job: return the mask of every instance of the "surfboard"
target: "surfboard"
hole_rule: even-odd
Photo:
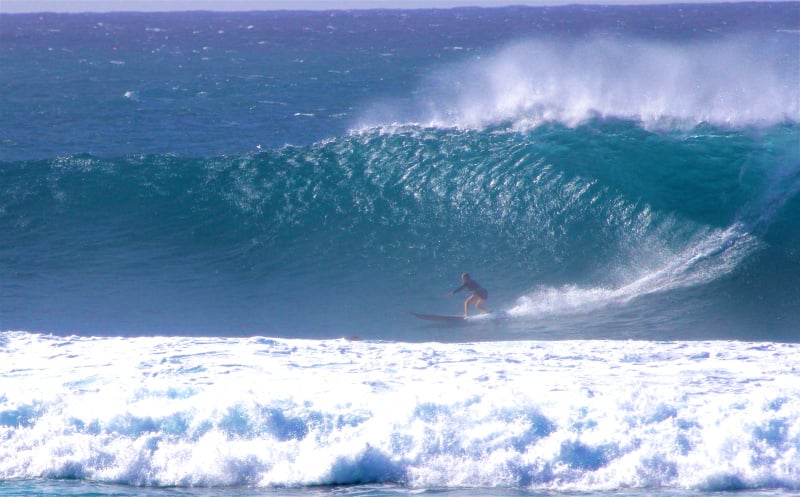
[[[463,316],[451,315],[425,314],[421,313],[416,313],[412,312],[411,314],[418,318],[425,320],[443,323],[463,323],[468,319]]]

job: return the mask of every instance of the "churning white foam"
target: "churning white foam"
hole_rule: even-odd
[[[0,479],[64,478],[154,486],[291,486],[391,482],[417,487],[513,487],[576,491],[628,488],[800,488],[800,385],[797,381],[797,344],[760,344],[740,342],[525,341],[452,344],[208,338],[103,338],[51,337],[21,333],[0,334]]]

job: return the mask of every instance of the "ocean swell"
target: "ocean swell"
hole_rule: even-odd
[[[14,324],[24,315],[41,316],[35,295],[60,296],[52,317],[78,313],[91,304],[101,315],[130,315],[133,322],[149,308],[153,317],[189,323],[170,327],[198,326],[188,315],[198,301],[223,324],[233,312],[246,328],[267,321],[272,332],[300,328],[310,333],[363,333],[374,326],[375,312],[398,312],[391,305],[424,311],[464,269],[477,273],[491,288],[498,309],[537,318],[552,300],[550,315],[623,303],[642,296],[709,284],[746,271],[769,278],[746,263],[756,253],[785,268],[796,267],[791,244],[797,239],[798,162],[792,156],[795,125],[779,125],[754,134],[707,127],[665,134],[646,131],[634,122],[595,120],[576,128],[548,124],[522,133],[505,129],[477,131],[414,127],[354,134],[313,145],[214,158],[132,156],[109,159],[87,156],[9,163],[3,169],[5,187],[0,220],[11,244],[5,251],[5,316]],[[310,304],[318,310],[312,324],[296,312]],[[789,307],[796,294],[789,279],[782,298]],[[584,307],[563,304],[583,292]]]

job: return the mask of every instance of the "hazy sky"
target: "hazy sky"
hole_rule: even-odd
[[[709,0],[528,0],[0,0],[0,12],[7,13],[34,12],[94,12],[117,11],[221,10],[338,9],[369,8],[420,8],[433,7],[446,8],[460,6],[479,6],[528,5],[535,6],[569,4],[653,4],[676,3],[709,3]]]

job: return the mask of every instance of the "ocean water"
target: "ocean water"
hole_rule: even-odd
[[[0,14],[0,496],[324,495],[384,497],[396,495],[494,496],[789,495],[800,491],[800,2],[705,5],[221,13]],[[444,298],[466,270],[488,290],[490,314],[449,326],[417,320],[410,312],[460,314],[465,294]]]

